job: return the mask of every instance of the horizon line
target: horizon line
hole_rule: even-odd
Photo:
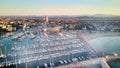
[[[120,15],[110,14],[83,14],[73,15],[69,15],[65,14],[67,15],[0,15],[1,16],[92,16],[99,15],[112,16],[120,16]]]

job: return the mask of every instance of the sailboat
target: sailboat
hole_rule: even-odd
[[[2,49],[0,47],[0,58],[6,58],[6,56],[2,53]]]

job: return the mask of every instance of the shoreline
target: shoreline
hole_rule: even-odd
[[[120,33],[118,32],[114,32],[102,33],[98,32],[100,33],[96,33],[92,34],[94,33],[88,35],[88,34],[85,33],[81,34],[81,36],[84,40],[89,41],[93,39],[95,39],[103,37],[115,37],[120,36]]]
[[[111,37],[120,37],[120,32],[110,32],[104,33],[100,32],[102,33],[98,32],[97,33],[85,34],[85,33],[80,36],[84,39],[84,40],[88,42],[92,40],[98,39],[98,38]],[[108,58],[107,57],[105,61],[108,66],[111,67],[113,66],[112,63],[113,62],[116,60],[120,59],[120,56],[117,56],[117,59],[114,55],[113,57]],[[118,64],[120,62],[119,60]],[[119,64],[116,65],[119,66]],[[94,47],[93,48],[96,50]]]

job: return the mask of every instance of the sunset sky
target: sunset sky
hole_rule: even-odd
[[[95,14],[105,14],[120,15],[120,0],[0,0],[0,15],[80,15]]]

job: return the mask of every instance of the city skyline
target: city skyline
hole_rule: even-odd
[[[37,16],[42,15],[84,15],[91,14],[89,15],[97,14],[101,14],[120,15],[120,8],[119,10],[120,3],[119,5],[120,1],[120,0],[1,0],[0,3],[0,15],[39,15]]]

